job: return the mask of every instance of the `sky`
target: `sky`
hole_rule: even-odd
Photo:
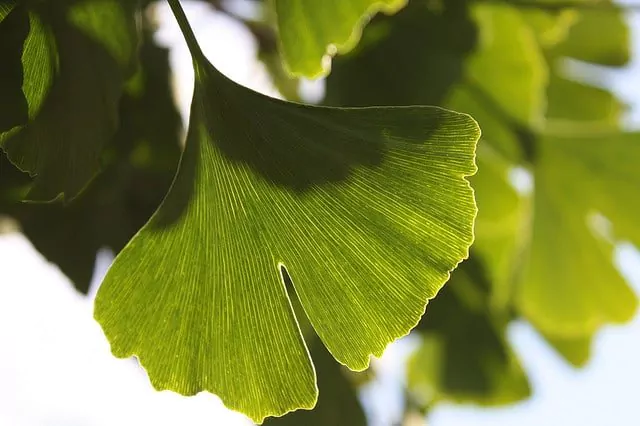
[[[93,286],[88,296],[80,295],[56,266],[46,262],[20,233],[0,235],[0,408],[0,425],[29,426],[176,425],[249,425],[245,417],[225,409],[217,397],[204,393],[188,399],[167,391],[157,392],[152,389],[144,373],[133,360],[118,360],[110,354],[109,345],[92,315],[92,297],[112,258],[111,253],[103,252],[98,258]],[[526,402],[505,408],[485,409],[455,405],[439,405],[432,413],[428,426],[505,425],[586,426],[597,425],[636,426],[640,424],[640,315],[630,324],[605,329],[597,336],[592,358],[586,368],[577,370],[564,363],[526,323],[514,323],[508,334],[531,379],[534,396]],[[239,83],[272,96],[278,96],[267,73],[255,57],[256,45],[251,35],[238,23],[205,7],[187,3],[187,13],[206,54],[215,66]],[[396,385],[403,377],[403,361],[416,345],[416,340],[406,339],[390,346],[383,357],[373,363],[379,378],[363,390],[361,397],[374,426],[388,426],[402,412],[401,396]],[[167,8],[163,6],[158,9],[162,24],[157,41],[172,48],[171,61],[176,74],[176,93],[186,121],[193,83],[191,62],[180,33]],[[636,128],[640,122],[640,85],[633,83],[640,73],[640,63],[636,59],[626,70],[614,74],[612,87],[633,106],[627,121]],[[628,244],[619,248],[616,260],[636,290],[640,295],[640,253]],[[635,58],[640,58],[640,17],[633,16]],[[309,97],[319,98],[323,84],[306,82],[304,86]]]

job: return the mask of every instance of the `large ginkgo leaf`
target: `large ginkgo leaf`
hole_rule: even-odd
[[[21,88],[27,104],[28,122],[15,122],[13,127],[0,134],[0,146],[16,166],[37,176],[34,185],[26,198],[35,201],[49,201],[63,194],[68,199],[75,197],[95,174],[99,167],[100,154],[104,145],[113,135],[117,127],[117,107],[124,80],[133,68],[136,49],[134,15],[135,2],[125,2],[121,0],[73,0],[55,1],[47,0],[17,6],[11,13],[22,13],[30,31],[25,40],[10,40],[13,47],[22,47],[22,72],[25,78]]]
[[[474,152],[479,133],[477,125],[469,116],[433,107],[363,108],[328,108],[289,103],[259,95],[230,81],[211,66],[201,54],[194,39],[186,33],[195,60],[196,80],[186,147],[174,183],[160,208],[115,260],[97,296],[95,314],[118,357],[138,356],[155,387],[191,395],[204,389],[219,395],[229,407],[241,411],[259,423],[267,415],[281,415],[293,409],[314,407],[317,396],[315,375],[282,279],[283,267],[288,273],[305,312],[322,341],[336,359],[354,370],[367,368],[370,355],[380,355],[388,343],[405,334],[419,321],[427,303],[448,279],[450,271],[469,253],[476,209],[471,188],[465,177],[475,173]]]
[[[332,0],[320,2],[316,0],[274,0],[277,15],[278,29],[281,43],[283,58],[290,72],[295,75],[310,77],[316,77],[329,73],[329,57],[337,52],[343,53],[353,48],[359,40],[362,28],[366,22],[374,13],[382,11],[388,14],[394,13],[406,4],[406,0]]]

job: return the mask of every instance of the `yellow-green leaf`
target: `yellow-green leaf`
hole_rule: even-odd
[[[188,36],[196,67],[196,80],[186,147],[174,182],[160,209],[117,257],[97,295],[95,314],[111,343],[114,354],[121,357],[137,355],[155,387],[192,395],[205,389],[219,395],[226,404],[260,422],[266,417],[314,406],[317,396],[314,372],[283,282],[282,272],[285,267],[307,316],[331,355],[353,370],[367,368],[370,355],[380,355],[390,342],[407,333],[420,319],[427,303],[448,279],[450,271],[468,254],[476,208],[467,177],[475,172],[475,145],[479,135],[477,124],[469,116],[434,107],[350,108],[313,107],[269,98],[240,86],[223,76],[204,59],[193,39]]]
[[[611,66],[622,66],[628,63],[631,57],[630,40],[630,30],[625,20],[624,12],[622,10],[616,11],[612,9],[604,11],[595,9],[582,8],[579,13],[576,22],[571,28],[568,36],[555,48],[555,53],[588,62]]]
[[[635,160],[640,153],[640,136],[636,134],[593,133],[581,135],[546,137],[539,145],[535,169],[534,221],[531,252],[519,290],[517,304],[527,317],[546,334],[556,337],[575,338],[589,336],[603,324],[628,321],[636,311],[637,298],[612,263],[613,243],[621,237],[637,244],[640,240],[637,224],[637,212],[640,207],[637,195],[640,184],[640,171]],[[601,214],[612,222],[613,233],[604,228]]]

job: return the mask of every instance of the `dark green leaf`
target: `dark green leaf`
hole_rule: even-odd
[[[100,155],[105,144],[114,134],[117,127],[117,109],[124,79],[132,70],[136,49],[133,3],[116,0],[91,0],[83,1],[67,0],[63,2],[38,2],[29,10],[30,32],[25,42],[22,57],[22,71],[26,77],[23,89],[28,104],[29,122],[22,127],[0,134],[0,145],[15,165],[37,177],[27,199],[35,201],[48,201],[62,196],[67,199],[75,197],[94,176],[99,167]]]
[[[530,392],[528,382],[519,362],[505,343],[506,321],[493,315],[488,307],[488,284],[479,263],[470,259],[452,274],[451,280],[440,295],[428,306],[426,315],[419,327],[423,341],[421,346],[408,362],[408,388],[414,398],[426,408],[442,400],[461,402],[471,402],[488,405],[512,403],[527,397]]]
[[[326,103],[333,105],[393,105],[430,104],[441,105],[470,114],[479,120],[485,139],[510,159],[519,160],[522,156],[519,138],[528,138],[528,128],[535,128],[541,125],[546,101],[547,65],[533,33],[517,10],[509,5],[475,4],[470,7],[464,2],[446,3],[442,11],[432,9],[427,2],[416,1],[390,19],[381,18],[371,23],[365,30],[361,46],[345,57],[336,59],[332,74],[328,77]]]
[[[30,29],[29,18],[26,7],[11,8],[7,5],[0,3],[0,41],[0,56],[2,63],[0,70],[0,123],[0,134],[24,123],[28,120],[28,108],[26,99],[22,90],[23,83],[22,56],[23,46]]]
[[[117,254],[135,233],[149,218],[164,197],[173,177],[180,154],[178,140],[180,129],[180,118],[174,106],[169,77],[168,51],[153,45],[148,34],[140,52],[140,68],[120,102],[120,127],[101,159],[105,170],[98,175],[92,185],[73,203],[67,206],[56,203],[48,204],[18,203],[27,188],[28,181],[10,165],[0,163],[0,213],[14,217],[24,233],[36,248],[50,261],[56,264],[73,282],[78,290],[86,292],[92,278],[97,250],[108,247]],[[2,193],[15,194],[3,203]]]

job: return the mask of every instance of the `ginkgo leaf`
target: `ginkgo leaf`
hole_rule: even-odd
[[[539,43],[544,47],[552,47],[556,44],[565,40],[571,28],[578,18],[578,11],[571,9],[549,10],[545,10],[541,8],[531,8],[521,10],[524,19],[534,31],[534,33]]]
[[[545,333],[555,337],[580,338],[590,335],[606,322],[627,322],[636,311],[637,299],[613,264],[613,242],[618,238],[625,238],[635,243],[640,242],[637,224],[638,199],[637,194],[640,183],[640,171],[634,159],[640,148],[640,136],[636,134],[592,133],[581,135],[547,137],[540,142],[535,170],[534,218],[531,253],[524,270],[522,281],[518,288],[518,306],[528,319]],[[593,221],[602,215],[611,221],[615,235],[608,235],[608,230],[602,228],[602,220]]]
[[[197,73],[187,143],[174,183],[160,208],[114,261],[96,297],[95,314],[118,357],[138,356],[155,387],[190,394],[205,390],[219,395],[226,404],[260,423],[265,417],[315,405],[317,394],[314,371],[282,280],[283,267],[287,271],[306,314],[327,349],[340,362],[355,370],[366,369],[371,355],[381,355],[387,344],[410,331],[422,316],[427,300],[435,296],[458,263],[468,255],[476,209],[471,188],[465,177],[475,173],[474,155],[479,129],[469,116],[434,107],[362,108],[329,108],[290,103],[260,95],[227,79],[208,63],[187,31]]]
[[[373,14],[381,11],[387,14],[394,13],[405,5],[407,0],[326,0],[322,2],[315,0],[274,0],[283,58],[290,74],[312,78],[328,74],[329,70],[329,58],[336,53],[344,53],[350,50],[357,44],[363,27]]]
[[[132,70],[136,49],[133,3],[119,0],[56,1],[33,2],[28,12],[30,29],[22,53],[22,71],[26,77],[22,89],[28,105],[29,122],[0,134],[0,146],[16,166],[37,176],[27,199],[35,201],[49,201],[62,195],[68,199],[75,197],[98,171],[100,155],[104,145],[113,135],[117,126],[117,109],[124,79]]]
[[[573,365],[579,367],[583,367],[587,362],[591,354],[591,348],[593,339],[591,335],[571,338],[564,338],[551,335],[543,335],[546,340],[562,357]]]

